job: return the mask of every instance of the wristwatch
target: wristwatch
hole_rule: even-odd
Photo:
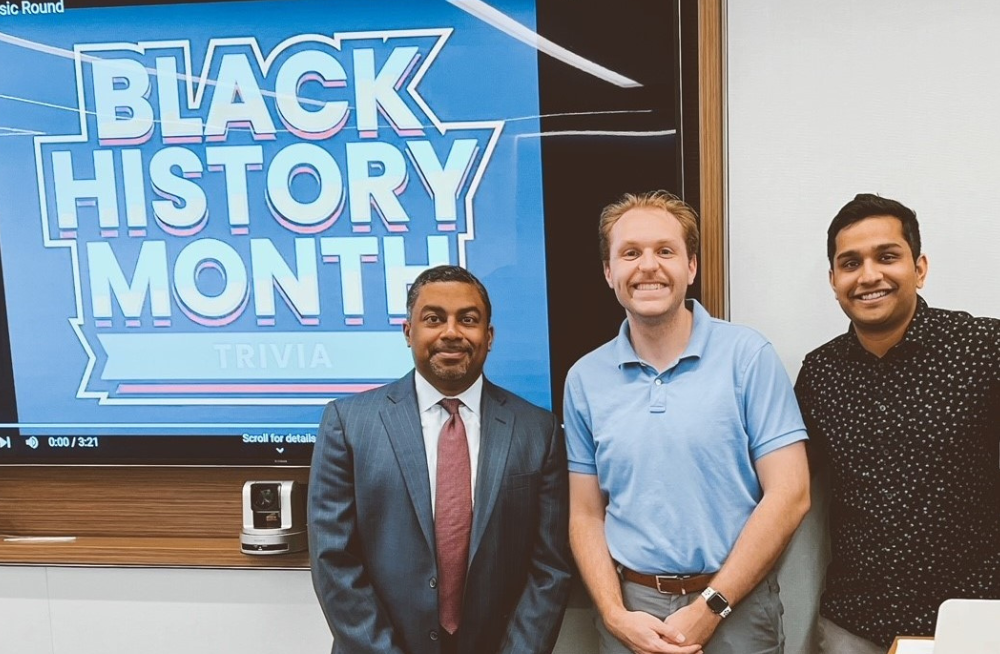
[[[720,616],[720,618],[725,618],[731,613],[732,609],[727,598],[718,591],[708,586],[702,593],[701,597],[705,599],[708,606],[712,612]]]

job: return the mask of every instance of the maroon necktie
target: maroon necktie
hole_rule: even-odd
[[[438,445],[435,510],[435,533],[437,549],[438,573],[439,620],[441,625],[448,633],[453,634],[458,629],[461,618],[463,593],[467,569],[472,516],[471,479],[470,456],[464,423],[459,413],[460,399],[446,398],[439,402],[451,414],[440,433]]]

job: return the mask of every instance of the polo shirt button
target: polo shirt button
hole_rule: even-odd
[[[437,579],[433,577],[429,580],[429,587],[433,589],[437,587]]]
[[[658,378],[657,378],[654,383],[659,386],[660,385],[662,384],[662,380]]]
[[[879,405],[879,410],[885,412],[887,409],[886,405],[882,404]]]
[[[433,641],[437,641],[439,637],[439,633],[435,630],[431,630],[429,633],[429,638]]]

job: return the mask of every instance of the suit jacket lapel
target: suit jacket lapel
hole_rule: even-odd
[[[506,399],[498,389],[488,381],[484,380],[482,403],[481,438],[473,520],[471,536],[469,562],[473,560],[483,537],[486,526],[493,511],[499,494],[507,464],[508,453],[511,445],[514,420],[513,412],[504,404]]]
[[[379,413],[386,429],[424,536],[430,548],[434,548],[434,529],[431,511],[431,499],[426,456],[421,425],[416,398],[413,376],[413,372],[393,383],[387,393],[387,403]]]

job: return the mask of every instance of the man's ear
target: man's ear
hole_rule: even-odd
[[[929,262],[925,254],[922,254],[917,258],[916,265],[917,280],[916,285],[919,290],[924,287],[925,279],[929,269]]]
[[[407,347],[411,347],[410,330],[411,328],[409,320],[405,320],[402,324],[402,328]]]

